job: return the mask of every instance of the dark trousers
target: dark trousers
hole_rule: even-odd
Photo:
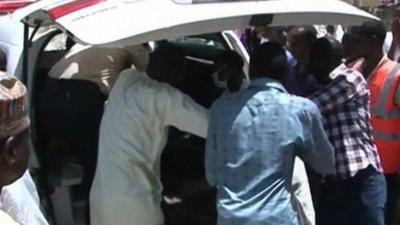
[[[316,213],[317,225],[384,225],[384,209],[386,201],[386,184],[384,175],[378,172],[371,166],[357,173],[354,177],[344,180],[335,181],[331,180],[326,181],[321,185]]]
[[[388,225],[396,225],[396,219],[397,201],[400,189],[400,179],[398,173],[393,173],[395,174],[385,174],[386,181],[387,185],[387,201],[385,209],[386,209],[385,214],[385,224]]]

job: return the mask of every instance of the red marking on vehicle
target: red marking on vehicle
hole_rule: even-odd
[[[79,10],[82,9],[83,9],[99,3],[107,1],[105,0],[78,0],[71,2],[57,7],[49,11],[49,14],[52,19],[55,20],[59,18]]]
[[[37,0],[10,0],[6,1],[0,1],[0,14],[4,14],[11,13],[18,9],[26,6],[30,4],[35,2]]]

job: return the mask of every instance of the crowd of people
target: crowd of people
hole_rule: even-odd
[[[218,224],[294,224],[336,225],[341,224],[395,224],[396,189],[391,186],[390,180],[396,176],[400,162],[397,157],[397,134],[398,64],[386,57],[382,49],[387,31],[381,22],[369,21],[358,27],[352,27],[347,30],[342,44],[331,37],[318,38],[314,27],[295,27],[288,30],[287,43],[280,41],[284,31],[277,29],[263,31],[262,42],[252,45],[249,73],[251,82],[247,83],[241,69],[240,57],[231,52],[217,58],[213,79],[216,85],[227,89],[214,103],[209,112],[173,87],[182,77],[183,52],[166,46],[157,48],[151,53],[146,72],[128,70],[122,73],[110,95],[100,129],[100,139],[98,164],[91,192],[91,220],[93,224],[129,224],[148,225],[163,224],[163,217],[160,205],[162,197],[162,185],[160,181],[160,156],[165,145],[169,125],[201,137],[206,137],[206,155],[205,160],[206,176],[209,183],[217,187]]]
[[[183,80],[185,54],[181,50],[162,44],[149,54],[136,45],[131,52],[148,55],[145,61],[129,59],[111,72],[119,75],[110,79],[94,79],[108,99],[101,119],[96,170],[90,192],[90,224],[95,225],[164,225],[161,205],[163,187],[160,178],[160,165],[161,155],[167,141],[170,126],[206,139],[205,159],[204,163],[207,181],[217,189],[217,225],[395,225],[398,195],[400,184],[398,173],[400,169],[400,67],[397,57],[400,47],[400,14],[393,19],[393,41],[388,55],[382,50],[387,31],[381,21],[368,21],[359,26],[347,28],[342,40],[338,41],[331,34],[318,38],[314,26],[303,26],[284,28],[256,28],[258,37],[246,42],[250,55],[249,78],[243,72],[243,59],[234,51],[226,51],[216,57],[212,79],[217,87],[224,89],[223,94],[214,102],[209,110],[200,105],[175,87]],[[12,76],[0,75],[0,187],[11,183],[23,175],[27,163],[28,119],[26,101],[26,88]],[[79,67],[84,74],[84,67],[73,66],[74,57],[67,54],[49,73],[52,78],[71,77]],[[129,58],[127,49],[114,49],[115,57]],[[13,224],[7,214],[0,211],[0,224]],[[79,49],[85,53],[103,51],[111,49],[91,48],[91,50]],[[83,60],[91,59],[83,54]]]

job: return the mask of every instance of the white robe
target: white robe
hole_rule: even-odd
[[[7,186],[3,187],[0,198],[0,204],[2,205],[2,209],[16,221],[22,225],[48,225],[48,223],[42,212],[40,208],[40,203],[39,198],[36,187],[28,170],[27,170],[24,175],[13,183]]]
[[[160,206],[162,186],[160,179],[160,157],[167,141],[168,126],[173,126],[201,137],[206,137],[208,118],[208,111],[197,104],[189,97],[167,84],[158,82],[149,78],[143,73],[131,69],[123,72],[111,92],[102,121],[100,130],[99,153],[96,173],[90,195],[91,213],[91,225],[160,225],[164,222]]]
[[[15,222],[8,214],[1,209],[0,210],[0,224],[3,225],[19,225],[19,223]]]

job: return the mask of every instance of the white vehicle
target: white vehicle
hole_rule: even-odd
[[[48,51],[49,42],[61,34],[65,34],[77,42],[84,44],[108,46],[127,46],[152,41],[161,41],[166,42],[184,50],[188,60],[188,66],[191,72],[187,85],[182,90],[193,97],[197,101],[205,106],[209,106],[216,96],[209,96],[209,87],[205,81],[212,71],[212,61],[216,54],[224,50],[233,49],[239,52],[248,64],[249,58],[238,38],[231,32],[225,30],[241,29],[256,25],[283,26],[287,25],[330,24],[356,25],[368,20],[379,20],[376,17],[339,0],[267,0],[263,1],[249,0],[238,1],[230,0],[221,1],[205,0],[43,0],[18,10],[9,17],[14,21],[23,21],[25,29],[19,26],[17,46],[25,45],[24,54],[18,53],[14,56],[19,64],[15,63],[18,76],[27,83],[31,98],[33,145],[41,163],[46,160],[42,155],[45,150],[40,142],[42,133],[39,126],[38,105],[46,103],[39,99],[40,91],[49,69],[63,54],[63,50]],[[203,141],[174,130],[164,155],[164,168],[176,168],[171,172],[180,174],[176,176],[190,178],[181,182],[173,195],[179,197],[180,201],[193,201],[209,190],[203,179],[201,153],[197,150],[203,147]],[[78,211],[84,203],[70,193],[81,181],[82,169],[66,160],[58,171],[43,171],[47,183],[51,184],[55,191],[49,194],[55,222],[59,225],[66,224],[79,224],[75,219],[84,212]],[[182,157],[178,163],[175,157],[171,157],[177,149],[186,148],[191,157],[198,157],[197,164]],[[163,180],[166,191],[170,189],[167,173]],[[213,200],[208,199],[211,213],[215,212]],[[46,29],[45,33],[37,34],[38,29]]]

